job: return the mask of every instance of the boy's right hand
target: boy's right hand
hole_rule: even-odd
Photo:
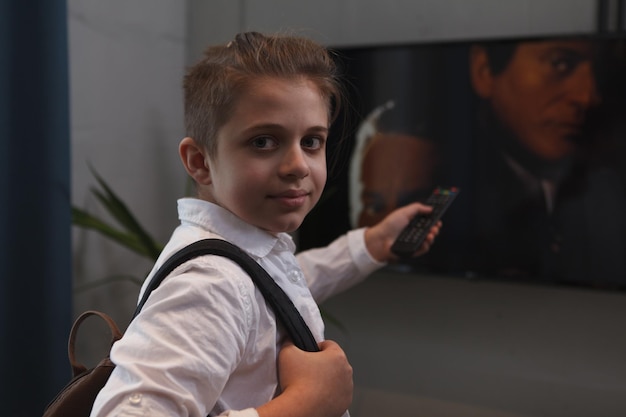
[[[294,401],[290,415],[314,416],[319,417],[338,417],[344,414],[352,402],[353,388],[353,371],[344,352],[336,342],[327,340],[320,343],[321,352],[307,352],[300,349],[289,342],[284,345],[279,353],[278,362],[279,382],[283,392],[275,400]],[[256,410],[263,416],[262,407]]]

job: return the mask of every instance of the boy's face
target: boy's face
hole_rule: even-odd
[[[230,120],[219,129],[217,136],[217,152],[215,158],[208,160],[211,180],[207,191],[209,200],[227,209],[248,223],[274,234],[293,231],[299,227],[307,213],[312,209],[319,199],[326,181],[326,143],[329,125],[327,104],[313,83],[306,80],[289,80],[265,78],[254,81],[239,97]]]

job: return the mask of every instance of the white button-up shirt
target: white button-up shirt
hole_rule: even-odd
[[[278,392],[276,358],[284,333],[276,324],[274,315],[249,276],[233,261],[220,256],[205,255],[186,262],[171,273],[149,297],[140,314],[131,322],[122,339],[113,346],[110,357],[117,366],[96,400],[91,416],[186,416],[203,417],[207,415],[258,416],[254,408],[271,400]],[[141,290],[140,297],[153,274],[173,253],[193,242],[207,238],[222,238],[240,247],[255,259],[288,295],[303,317],[318,342],[324,340],[324,326],[317,303],[359,282],[382,265],[371,258],[365,247],[363,229],[351,231],[324,248],[309,250],[294,256],[295,246],[289,234],[271,235],[244,222],[225,209],[202,200],[186,198],[178,201],[180,224],[176,229]]]

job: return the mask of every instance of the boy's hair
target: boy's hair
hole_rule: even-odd
[[[204,54],[204,58],[190,68],[183,81],[186,135],[192,138],[205,148],[211,157],[215,156],[217,131],[228,121],[234,110],[234,106],[242,91],[248,86],[250,82],[263,77],[274,77],[290,79],[305,78],[314,82],[328,103],[330,124],[336,119],[341,107],[344,93],[339,78],[337,63],[326,48],[307,38],[283,35],[266,35],[255,32],[237,34],[234,40],[225,45],[209,47]]]

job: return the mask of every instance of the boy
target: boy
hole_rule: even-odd
[[[431,210],[417,203],[397,210],[376,226],[351,232],[325,247],[294,255],[295,246],[288,232],[294,232],[319,199],[326,181],[326,143],[331,125],[343,101],[335,64],[326,50],[308,39],[247,33],[238,35],[229,45],[209,48],[204,59],[188,71],[184,83],[187,136],[180,143],[179,150],[183,165],[197,186],[197,197],[178,200],[180,222],[154,268],[158,268],[173,252],[195,241],[213,236],[231,241],[255,258],[287,293],[308,324],[322,351],[317,353],[302,352],[283,340],[284,333],[248,275],[230,260],[217,256],[202,256],[180,266],[151,295],[140,314],[131,323],[123,338],[114,345],[110,358],[118,365],[97,399],[91,416],[122,415],[182,416],[228,415],[233,416],[338,416],[345,413],[352,397],[352,370],[342,350],[333,342],[324,340],[322,319],[316,303],[353,285],[392,258],[389,248],[399,232],[417,212]],[[435,226],[420,253],[425,253],[440,228]]]

